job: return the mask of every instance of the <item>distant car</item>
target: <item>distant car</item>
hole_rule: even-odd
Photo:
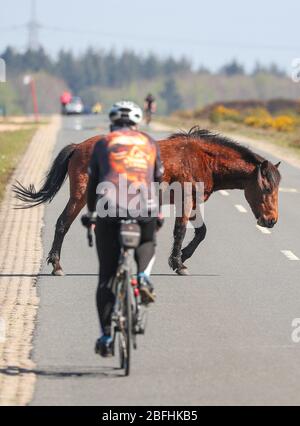
[[[83,114],[85,110],[84,105],[80,97],[73,97],[70,103],[68,103],[65,107],[65,112],[67,115],[78,114]]]

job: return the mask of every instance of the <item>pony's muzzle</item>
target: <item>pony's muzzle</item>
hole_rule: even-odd
[[[278,220],[271,218],[273,219],[267,219],[262,217],[258,220],[257,224],[262,227],[267,228],[272,228],[276,225],[277,221]]]

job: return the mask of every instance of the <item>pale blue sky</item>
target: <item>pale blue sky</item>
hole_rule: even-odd
[[[129,48],[141,53],[152,51],[164,56],[171,55],[178,57],[185,54],[196,66],[201,63],[214,69],[233,58],[237,58],[249,68],[258,60],[264,63],[276,62],[283,68],[288,70],[293,58],[300,57],[300,39],[299,35],[300,17],[300,0],[253,0],[249,1],[227,0],[105,0],[37,0],[38,18],[41,23],[47,26],[79,30],[73,33],[45,30],[40,30],[40,42],[54,55],[60,47],[71,48],[76,52],[83,51],[88,45],[108,49],[113,47],[118,51]],[[9,44],[24,49],[27,45],[28,34],[25,29],[6,31],[5,28],[26,23],[29,19],[31,0],[0,0],[0,52]],[[84,33],[88,29],[96,33]]]

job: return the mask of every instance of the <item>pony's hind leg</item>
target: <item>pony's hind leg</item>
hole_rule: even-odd
[[[52,274],[56,276],[63,276],[63,271],[60,262],[61,252],[63,241],[72,224],[86,203],[86,196],[88,180],[85,163],[83,160],[82,152],[77,151],[70,160],[68,171],[70,182],[70,199],[65,209],[57,221],[54,241],[48,257],[48,264],[53,264],[53,270]]]
[[[64,239],[72,224],[80,212],[83,208],[85,204],[85,198],[83,197],[80,199],[70,199],[65,209],[59,218],[56,225],[55,235],[52,247],[47,260],[48,264],[52,264],[53,268],[52,275],[59,276],[64,276],[63,270],[60,263],[61,251],[62,246]]]

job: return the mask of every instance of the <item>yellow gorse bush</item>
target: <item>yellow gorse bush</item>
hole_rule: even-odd
[[[228,108],[222,105],[218,105],[220,106],[215,107],[210,116],[210,120],[215,123],[218,123],[222,121],[230,121],[243,123],[248,126],[256,128],[267,129],[272,129],[277,131],[286,132],[292,132],[299,123],[299,118],[293,115],[283,114],[279,116],[274,117],[270,114],[268,110],[262,107],[254,108],[249,109],[245,111],[240,111],[236,109]]]
[[[274,119],[273,127],[277,130],[280,131],[288,132],[293,131],[296,125],[296,121],[294,118],[287,116],[283,115],[275,118]]]
[[[248,126],[254,127],[257,128],[272,128],[273,124],[273,120],[272,117],[263,117],[265,118],[254,116],[249,116],[245,118],[244,123]]]
[[[222,121],[233,121],[238,122],[242,121],[242,117],[239,111],[235,109],[227,108],[222,105],[219,105],[213,110],[210,116],[211,121],[216,123]]]
[[[261,129],[273,130],[281,132],[290,132],[294,131],[296,127],[300,126],[300,116],[296,111],[282,110],[281,115],[273,116],[271,114],[265,107],[261,106],[239,110],[234,108],[225,107],[224,105],[219,104],[210,111],[209,117],[212,122],[217,124],[223,121],[230,121],[236,123],[240,123],[254,128]],[[203,113],[203,110],[185,110],[183,111],[177,111],[175,115],[183,119],[195,119]]]
[[[281,115],[282,116],[275,117],[267,116],[263,118],[256,116],[250,116],[245,118],[244,122],[247,126],[256,127],[254,128],[273,129],[279,131],[286,132],[290,132],[294,130],[297,123],[295,119],[289,116]]]
[[[244,117],[255,117],[258,119],[265,119],[272,118],[272,117],[268,110],[264,108],[260,107],[256,108],[247,109],[244,114]]]

